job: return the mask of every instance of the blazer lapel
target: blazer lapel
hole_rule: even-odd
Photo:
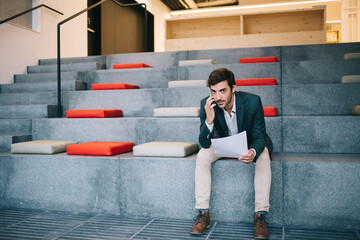
[[[238,131],[239,133],[243,131],[243,127],[244,111],[244,105],[241,100],[240,94],[237,91],[235,95],[236,97],[236,111],[237,123]]]

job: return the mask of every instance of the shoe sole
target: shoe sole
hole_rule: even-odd
[[[188,232],[193,235],[203,235],[204,234],[206,230],[202,233],[196,232],[190,232],[192,231]],[[210,226],[209,224],[206,228],[206,229],[210,228]]]
[[[269,239],[269,237],[254,237],[254,239]]]

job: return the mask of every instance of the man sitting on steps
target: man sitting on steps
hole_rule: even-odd
[[[238,158],[238,160],[246,164],[255,163],[255,177],[254,181],[255,195],[254,238],[261,239],[267,239],[269,235],[266,225],[265,218],[265,212],[269,211],[270,204],[269,203],[271,180],[270,158],[272,151],[272,143],[266,132],[263,108],[260,97],[256,95],[239,91],[240,92],[236,92],[236,86],[233,72],[225,68],[215,69],[210,75],[207,84],[211,92],[210,96],[201,100],[200,115],[200,129],[199,142],[202,147],[197,156],[195,174],[195,193],[196,203],[195,208],[198,209],[198,215],[195,223],[189,232],[192,234],[204,234],[206,228],[210,227],[210,220],[209,207],[211,187],[211,164],[220,158],[215,155],[210,138],[224,137],[236,134],[246,130],[249,149],[248,153]]]

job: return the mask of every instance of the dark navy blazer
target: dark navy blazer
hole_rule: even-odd
[[[263,151],[265,147],[267,147],[271,156],[273,149],[272,142],[266,131],[263,108],[261,98],[257,95],[241,91],[237,91],[235,94],[236,114],[238,131],[239,133],[246,130],[247,136],[248,148],[254,148],[256,151],[256,156],[253,162],[256,162],[257,158]],[[225,119],[223,109],[222,109],[216,105],[214,108],[215,113],[214,128],[212,132],[210,132],[205,122],[206,120],[206,112],[204,108],[208,97],[202,99],[200,105],[200,119],[201,123],[200,128],[199,143],[204,148],[209,148],[211,144],[211,138],[225,137],[229,136],[228,129]]]

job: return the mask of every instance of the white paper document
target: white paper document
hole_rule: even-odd
[[[246,131],[241,132],[241,133],[234,135],[228,137],[211,139],[211,140],[216,156],[221,157],[225,157],[238,158],[244,154],[248,153],[248,149]]]

